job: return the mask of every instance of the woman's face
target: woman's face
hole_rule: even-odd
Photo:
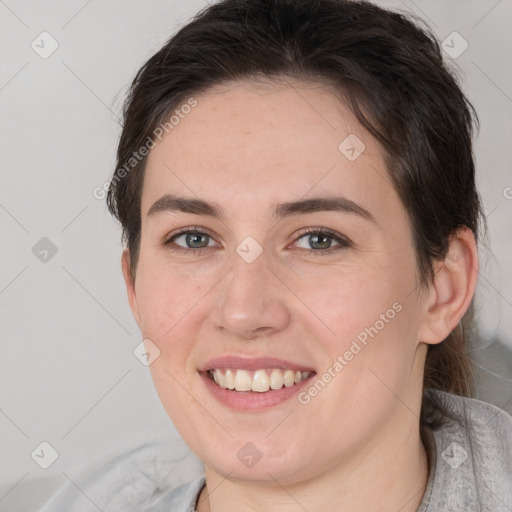
[[[419,342],[427,305],[419,290],[415,256],[407,216],[388,176],[381,149],[331,91],[292,81],[287,86],[242,84],[218,87],[195,97],[198,103],[149,152],[141,203],[141,239],[135,286],[129,281],[126,255],[123,263],[132,310],[154,360],[149,367],[160,399],[177,430],[209,469],[239,480],[298,482],[347,462],[375,456],[378,450],[394,450],[398,432],[417,431],[425,345]],[[212,363],[214,368],[265,370],[270,381],[273,369],[315,371],[306,381],[267,392],[224,390],[208,378],[204,370],[212,368],[211,359],[227,356],[249,359],[248,366],[236,361]],[[172,201],[160,201],[166,194],[196,202],[194,208],[173,209]],[[238,382],[253,384],[251,372],[239,372]],[[290,373],[273,372],[274,386],[280,387],[279,374],[289,380]],[[212,215],[199,202],[214,204],[220,216]],[[253,358],[274,358],[282,361],[252,362]],[[265,388],[265,377],[259,371],[255,378]],[[337,209],[313,202],[329,200]],[[201,232],[195,235],[178,234],[185,229]],[[318,233],[321,228],[333,234]]]

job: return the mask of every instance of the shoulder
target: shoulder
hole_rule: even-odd
[[[103,512],[139,512],[152,509],[147,507],[158,504],[160,499],[203,473],[204,469],[201,462],[180,439],[146,443],[123,453],[105,463],[97,463],[74,475],[58,491],[38,512],[89,512],[93,503],[95,510],[99,509]],[[155,511],[162,510],[155,507]]]
[[[428,491],[430,504],[424,511],[451,510],[474,510],[489,511],[512,510],[512,416],[496,406],[474,399],[462,397],[446,393],[437,392],[447,408],[455,417],[433,432],[436,447],[433,465],[433,473]]]
[[[146,508],[141,512],[167,512],[171,511],[182,512],[196,511],[196,503],[200,493],[205,484],[205,475],[202,475],[194,480],[169,491],[163,494],[147,508]]]
[[[456,421],[448,421],[435,433],[436,439],[443,442],[460,439],[469,449],[473,460],[476,464],[475,469],[476,474],[485,474],[489,464],[494,468],[501,467],[510,471],[512,467],[512,416],[503,410],[491,404],[475,399],[457,396],[451,394],[438,392],[446,403],[450,411],[454,412],[460,419]]]

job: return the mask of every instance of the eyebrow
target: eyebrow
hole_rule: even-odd
[[[347,198],[336,196],[332,197],[318,197],[282,203],[272,204],[272,217],[276,220],[292,216],[308,214],[321,211],[332,211],[356,215],[377,225],[375,217],[367,210],[359,204]],[[210,216],[217,219],[226,221],[226,216],[223,210],[218,204],[205,201],[201,199],[183,197],[170,194],[166,194],[154,202],[149,209],[147,215],[148,218],[162,212],[180,212],[206,216]]]

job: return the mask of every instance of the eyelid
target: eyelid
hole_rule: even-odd
[[[352,246],[352,242],[345,236],[331,229],[323,227],[309,227],[299,230],[295,235],[292,244],[309,234],[320,234],[328,236],[336,241],[339,245],[323,250],[319,250],[298,248],[299,251],[318,255],[325,254],[329,254],[338,250]],[[216,241],[215,237],[211,233],[207,228],[195,226],[182,228],[168,236],[164,240],[161,244],[164,248],[169,249],[173,251],[199,255],[203,250],[212,249],[209,246],[195,249],[178,246],[174,248],[169,247],[173,240],[182,235],[193,234],[206,235]]]
[[[329,228],[321,227],[312,228],[304,228],[297,233],[295,237],[294,243],[309,234],[320,234],[325,235],[335,240],[338,244],[338,246],[332,247],[324,250],[302,249],[298,249],[309,253],[324,254],[328,254],[339,249],[345,248],[349,247],[353,245],[349,239],[343,235]]]
[[[215,236],[206,228],[201,227],[197,226],[188,226],[190,227],[181,228],[174,232],[166,236],[161,244],[164,248],[168,248],[172,241],[178,237],[185,234],[203,234],[209,236],[211,239],[216,240]],[[197,251],[195,252],[206,248],[198,249],[190,249],[180,248],[190,252]]]

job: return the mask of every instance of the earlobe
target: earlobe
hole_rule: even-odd
[[[435,277],[428,296],[428,306],[419,335],[419,341],[429,344],[436,344],[442,342],[458,324],[469,307],[475,291],[478,272],[478,253],[473,232],[467,227],[459,229],[451,238],[448,252],[444,260],[436,262],[435,269]]]
[[[128,249],[124,249],[122,255],[121,262],[122,270],[126,286],[128,300],[132,314],[140,329],[141,325],[140,318],[138,307],[137,299],[135,289],[135,285],[132,278],[130,266],[130,254]]]

